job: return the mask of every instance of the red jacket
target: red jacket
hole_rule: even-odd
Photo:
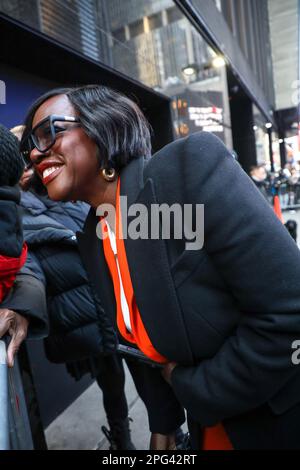
[[[2,302],[8,293],[14,282],[17,274],[24,264],[27,256],[27,247],[23,242],[22,224],[21,223],[18,205],[20,198],[19,188],[6,186],[0,186],[0,303]]]
[[[18,272],[22,267],[25,263],[27,256],[27,247],[24,243],[22,251],[21,256],[17,258],[14,258],[3,255],[0,254],[0,303],[2,302],[8,293],[14,282]]]

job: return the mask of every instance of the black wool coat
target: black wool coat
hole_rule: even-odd
[[[172,386],[177,397],[194,421],[206,428],[222,421],[235,449],[300,448],[300,367],[292,364],[293,342],[300,338],[300,254],[296,245],[253,183],[218,138],[206,133],[198,133],[167,145],[147,162],[143,159],[133,160],[121,173],[121,195],[127,195],[129,207],[132,203],[143,203],[150,210],[151,204],[204,204],[204,247],[196,251],[185,250],[185,239],[126,239],[124,243],[137,304],[147,331],[154,346],[160,353],[178,364],[172,374]],[[112,282],[104,259],[102,241],[96,237],[97,216],[93,208],[87,219],[83,234],[78,234],[79,248],[94,289],[100,298],[114,328],[116,311]]]

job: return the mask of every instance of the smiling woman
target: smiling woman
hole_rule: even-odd
[[[37,172],[41,178],[48,191],[49,196],[54,200],[62,200],[79,199],[74,192],[74,180],[77,179],[74,169],[78,165],[79,173],[82,179],[86,182],[90,180],[91,176],[95,177],[96,170],[98,164],[96,154],[97,152],[95,143],[91,140],[79,125],[79,119],[75,117],[76,113],[72,105],[64,93],[48,99],[36,112],[32,121],[32,129],[28,135],[25,130],[23,139],[21,144],[21,148],[30,149],[30,162],[34,165]],[[94,155],[94,165],[93,172],[86,172],[87,167],[81,157]],[[87,143],[88,149],[84,151]]]
[[[151,158],[150,130],[145,117],[135,103],[115,91],[96,85],[72,89],[55,90],[39,99],[28,114],[23,142],[31,142],[30,159],[46,186],[50,197],[56,200],[84,200],[92,206],[82,233],[77,234],[78,244],[95,296],[102,300],[104,323],[115,330],[121,343],[138,349],[163,369],[164,382],[158,370],[145,366],[140,389],[150,400],[158,418],[150,422],[151,431],[165,435],[164,445],[174,445],[173,427],[166,420],[166,412],[171,410],[178,426],[182,417],[174,403],[178,400],[188,413],[194,449],[274,449],[300,448],[300,372],[291,361],[291,346],[300,333],[300,254],[296,245],[254,185],[219,139],[205,132],[197,133],[171,143]],[[170,208],[179,205],[183,215],[185,204],[191,205],[191,220],[195,223],[197,207],[202,204],[205,209],[204,243],[192,255],[186,248],[186,233],[179,238],[174,217],[170,225],[170,238],[165,239],[161,224],[155,232],[159,237],[120,237],[118,228],[125,231],[130,223],[130,210],[124,212],[120,203],[125,195],[129,207],[145,206],[149,215],[154,204],[164,205]],[[96,231],[99,220],[96,210],[100,204],[110,204],[117,208],[113,220],[102,216],[103,239],[97,238]],[[79,119],[77,124],[65,122],[58,132],[51,127],[51,115],[69,116]],[[47,137],[41,137],[44,147],[31,134],[45,122],[49,123]]]
[[[21,146],[27,157],[46,187],[49,195],[54,200],[84,200],[95,208],[103,200],[109,200],[115,204],[116,175],[129,160],[150,156],[150,131],[148,123],[137,106],[127,98],[111,90],[96,86],[91,86],[83,89],[55,90],[42,97],[33,107],[27,117]],[[169,386],[162,378],[158,370],[129,361],[129,367],[139,394],[144,401],[149,415],[150,428],[153,433],[152,446],[175,447],[175,432],[184,421],[184,412]],[[105,342],[110,346],[110,350],[115,348],[110,336],[104,330]],[[111,319],[107,323],[109,332],[112,328]],[[121,129],[118,134],[115,129]]]
[[[102,182],[99,178],[99,169],[105,169],[108,173],[113,169],[121,168],[126,164],[129,158],[137,158],[142,155],[149,156],[151,151],[150,134],[149,125],[138,107],[129,99],[111,90],[101,87],[90,86],[85,88],[85,103],[79,89],[57,89],[46,94],[37,101],[28,114],[25,124],[25,129],[21,145],[28,164],[33,165],[41,176],[51,198],[55,200],[71,200],[83,199],[91,204],[97,205],[102,201],[93,194],[87,194],[79,196],[72,192],[76,188],[70,184],[75,178],[73,170],[79,164],[76,180],[80,174],[81,188],[89,182],[89,189],[93,187],[92,181],[96,184],[97,192],[103,193]],[[94,163],[91,168],[83,164],[87,155]],[[90,103],[95,99],[102,105],[91,109]],[[70,181],[66,181],[67,175],[72,176]],[[66,176],[63,181],[64,172]],[[61,174],[60,178],[55,177]]]

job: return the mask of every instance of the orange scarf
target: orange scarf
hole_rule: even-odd
[[[202,450],[224,450],[222,451],[234,450],[232,445],[226,432],[222,424],[221,423],[213,427],[203,429],[203,437]]]
[[[103,237],[103,243],[104,255],[112,278],[117,308],[117,325],[120,333],[126,341],[136,344],[141,351],[149,358],[159,363],[164,363],[168,362],[153,346],[144,326],[135,298],[129,270],[123,237],[121,236],[122,232],[120,204],[120,177],[117,184],[116,206],[116,238],[117,254],[121,278],[128,307],[130,316],[131,332],[127,331],[122,312],[120,289],[120,283],[117,265],[115,257],[113,253],[108,235],[108,231],[105,219],[101,218],[101,222]]]

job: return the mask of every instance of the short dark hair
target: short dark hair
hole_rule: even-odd
[[[261,168],[267,169],[266,168],[264,163],[259,163],[261,164],[251,166],[249,170],[250,173],[252,173],[252,172]]]
[[[21,144],[21,148],[27,139],[32,128],[32,122],[37,109],[49,98],[60,95],[66,95],[74,108],[82,126],[87,135],[96,143],[99,150],[99,166],[105,168],[113,167],[118,171],[133,159],[151,156],[151,127],[138,105],[121,93],[107,87],[98,85],[87,85],[73,88],[56,88],[44,94],[33,103],[25,119],[25,127]]]

